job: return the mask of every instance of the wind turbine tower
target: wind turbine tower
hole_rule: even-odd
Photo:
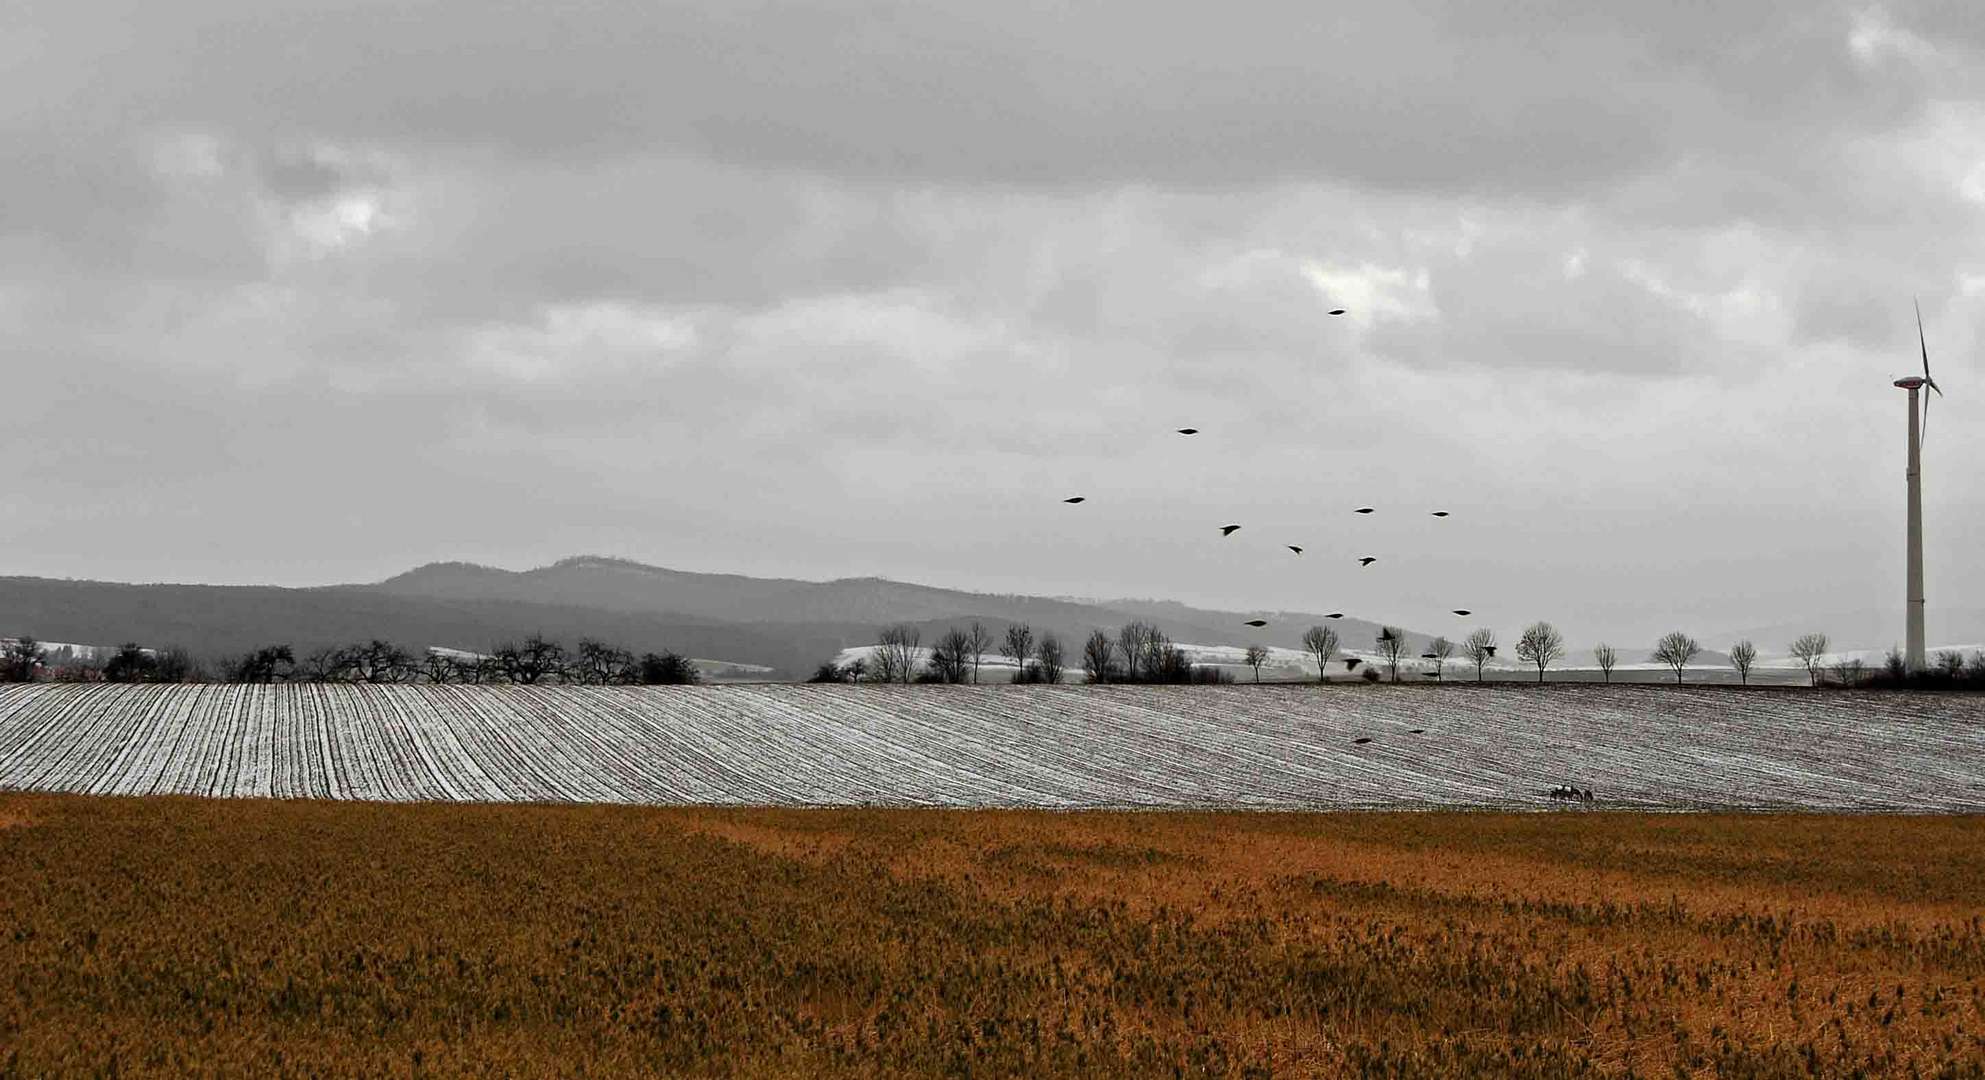
[[[1921,393],[1925,387],[1942,397],[1941,391],[1930,375],[1919,303],[1916,310],[1923,374],[1895,380],[1894,385],[1907,391],[1907,512],[1906,541],[1907,553],[1905,663],[1910,673],[1925,671],[1925,596],[1922,541],[1921,448],[1927,425],[1928,398]]]

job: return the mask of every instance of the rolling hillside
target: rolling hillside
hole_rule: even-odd
[[[1016,621],[1059,634],[1071,648],[1092,630],[1146,618],[1176,641],[1214,646],[1254,642],[1300,650],[1302,632],[1326,619],[1314,614],[1214,611],[1155,601],[1093,601],[976,593],[875,578],[815,582],[678,571],[615,559],[577,556],[534,570],[512,571],[457,562],[429,564],[382,582],[309,588],[114,583],[23,577],[0,578],[0,634],[107,645],[131,640],[150,647],[176,646],[217,658],[271,643],[288,643],[301,650],[380,637],[413,648],[442,646],[475,650],[537,632],[571,644],[587,635],[642,651],[668,649],[707,659],[770,666],[785,678],[799,678],[844,649],[872,643],[880,626],[909,622],[931,639],[950,626],[980,619],[997,635]],[[1378,624],[1350,617],[1332,622],[1349,645],[1368,645]],[[1256,616],[1272,624],[1258,631],[1241,624]],[[1416,654],[1425,639],[1417,633],[1410,638]]]
[[[783,805],[1117,806],[1298,808],[1416,806],[1547,808],[1552,784],[1591,787],[1601,808],[1680,809],[1724,807],[1977,812],[1985,808],[1985,712],[1977,695],[1601,686],[1201,687],[929,687],[771,686],[636,688],[444,686],[42,686],[0,686],[0,789],[93,793],[466,801],[550,801]]]

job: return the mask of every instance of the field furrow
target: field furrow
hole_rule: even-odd
[[[0,788],[58,792],[485,802],[616,802],[658,804],[1211,807],[1558,806],[1545,793],[1560,782],[1592,789],[1602,806],[1655,809],[1733,808],[1951,812],[1985,810],[1985,700],[1973,695],[1638,687],[837,687],[181,686],[35,685],[0,687]]]

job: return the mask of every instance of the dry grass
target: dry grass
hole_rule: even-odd
[[[1,797],[0,853],[0,1074],[503,1075],[1454,1075],[1985,1076],[1985,823],[1976,819],[1818,816],[1045,814],[1032,812],[715,810]]]

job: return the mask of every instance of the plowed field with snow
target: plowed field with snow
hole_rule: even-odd
[[[0,687],[0,790],[335,799],[820,805],[865,803],[950,806],[1343,808],[1444,806],[1557,807],[1544,793],[1560,782],[1593,789],[1596,809],[1797,808],[1845,810],[1985,811],[1985,698],[1968,695],[1617,686],[903,687],[765,685],[697,688],[31,685]]]

